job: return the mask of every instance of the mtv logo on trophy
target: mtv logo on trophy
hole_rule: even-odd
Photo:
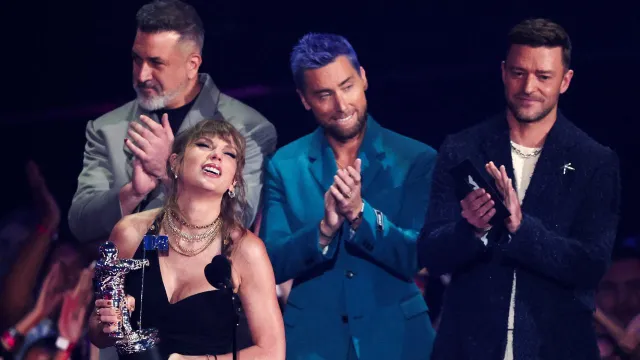
[[[158,352],[155,346],[159,341],[158,332],[155,328],[133,330],[130,320],[131,316],[127,307],[124,286],[126,275],[133,270],[140,270],[144,271],[144,267],[149,265],[149,259],[138,260],[134,259],[118,259],[118,250],[113,242],[107,241],[99,246],[100,258],[95,267],[96,297],[100,299],[111,300],[114,308],[119,309],[123,319],[117,325],[117,329],[108,335],[116,339],[115,346],[121,359],[131,358],[142,359],[158,358]]]

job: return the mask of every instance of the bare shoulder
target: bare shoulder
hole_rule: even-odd
[[[134,254],[148,228],[159,213],[161,209],[153,209],[142,212],[129,215],[127,215],[117,222],[112,231],[110,239],[118,248],[120,257],[127,258],[131,258]]]
[[[253,288],[258,284],[262,284],[258,288],[271,282],[274,284],[273,288],[275,291],[275,279],[273,279],[273,272],[270,260],[263,242],[258,236],[247,230],[243,235],[240,233],[232,233],[232,241],[234,241],[234,246],[231,255],[232,265],[237,272],[238,278],[239,289],[243,289],[242,284],[250,284],[243,288]]]
[[[234,249],[231,255],[233,259],[249,267],[264,266],[263,263],[265,260],[269,264],[268,255],[265,246],[262,240],[252,232],[247,230],[245,234],[243,235],[239,232],[232,233],[232,240],[234,243]]]

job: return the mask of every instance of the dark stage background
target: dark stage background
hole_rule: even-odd
[[[597,140],[616,150],[621,159],[624,201],[620,237],[637,234],[636,209],[640,193],[635,184],[640,183],[636,132],[640,55],[640,8],[620,2],[580,2],[494,1],[484,2],[442,1],[347,1],[335,2],[225,1],[190,1],[198,10],[206,25],[203,72],[210,72],[218,86],[262,112],[277,127],[280,147],[314,129],[314,119],[304,111],[295,94],[288,67],[288,56],[293,43],[307,31],[329,31],[343,34],[353,43],[370,81],[368,96],[370,113],[385,126],[438,148],[446,134],[461,130],[504,108],[499,66],[505,52],[505,37],[510,27],[525,17],[546,16],[562,24],[572,37],[574,78],[568,93],[561,97],[560,107],[567,116]],[[3,35],[2,52],[3,103],[0,108],[3,199],[1,216],[30,201],[22,164],[30,157],[38,162],[66,217],[81,166],[86,122],[132,99],[130,50],[135,32],[135,13],[143,1],[21,2],[0,5]],[[70,236],[65,222],[60,236]]]

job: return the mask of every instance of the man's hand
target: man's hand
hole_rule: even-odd
[[[168,120],[168,114],[162,116],[161,124],[156,123],[154,120],[144,115],[140,115],[140,119],[148,128],[145,127],[135,122],[131,122],[128,133],[133,141],[127,141],[126,145],[141,162],[145,171],[156,178],[164,180],[167,176],[166,171],[166,163],[171,153],[174,136]]]
[[[325,246],[331,242],[333,236],[342,225],[344,218],[341,214],[338,213],[336,201],[332,194],[335,184],[333,184],[324,196],[324,217],[320,225],[321,234],[320,239],[320,245]],[[330,237],[321,235],[323,234],[332,236]]]
[[[133,168],[132,180],[121,188],[119,192],[119,199],[121,212],[123,216],[131,214],[145,197],[155,188],[160,180],[151,175],[144,170],[142,162],[135,157],[132,164]]]
[[[334,177],[334,184],[332,193],[337,201],[338,210],[349,222],[353,222],[359,214],[362,208],[363,202],[361,195],[361,159],[355,159],[354,167],[350,166],[345,169],[340,169]]]
[[[522,215],[520,203],[518,196],[513,186],[512,181],[507,175],[504,165],[501,165],[499,170],[492,161],[485,165],[487,171],[494,179],[499,192],[500,191],[503,198],[503,202],[511,214],[509,218],[505,220],[505,224],[509,232],[513,234],[519,229],[522,219]]]
[[[145,171],[142,163],[140,159],[135,158],[133,161],[133,173],[131,183],[134,191],[136,195],[144,197],[154,189],[157,185],[159,180]]]
[[[484,189],[480,188],[471,192],[460,202],[462,209],[461,215],[471,225],[476,229],[476,233],[481,235],[490,228],[489,222],[496,212],[494,206],[495,204],[490,195]]]

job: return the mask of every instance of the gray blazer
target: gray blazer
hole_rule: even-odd
[[[118,196],[120,189],[131,180],[133,154],[124,144],[130,121],[139,121],[140,114],[145,114],[158,121],[158,117],[143,110],[134,100],[88,123],[86,129],[87,142],[84,153],[83,168],[78,179],[78,186],[69,211],[68,218],[71,231],[82,242],[107,239],[113,227],[122,216]],[[220,92],[208,74],[199,74],[199,80],[204,86],[180,127],[178,133],[182,132],[204,119],[218,119],[228,121],[246,138],[246,163],[243,174],[246,185],[246,191],[249,208],[245,217],[245,226],[250,226],[254,219],[259,205],[262,183],[262,173],[264,158],[275,151],[277,139],[275,127],[263,116],[255,110],[243,103]],[[150,201],[141,211],[162,206],[165,198],[163,186],[158,186],[149,196]]]

